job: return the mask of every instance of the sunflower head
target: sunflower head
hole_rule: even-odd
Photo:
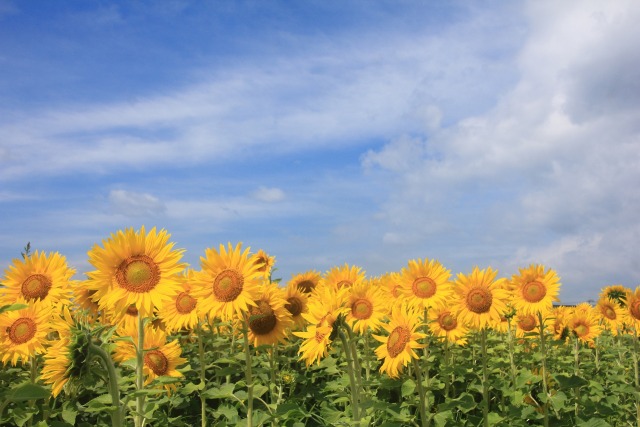
[[[458,311],[458,319],[470,327],[479,329],[499,323],[502,315],[507,311],[507,304],[509,300],[509,294],[507,290],[503,288],[502,283],[503,279],[496,279],[497,271],[489,267],[482,270],[475,266],[473,271],[467,275],[460,273],[457,277],[454,288],[458,297],[457,302],[453,308]]]
[[[602,299],[608,299],[613,301],[621,307],[625,307],[628,296],[631,292],[631,290],[621,285],[611,285],[603,288],[599,296],[601,300]]]
[[[19,301],[19,309],[5,311],[0,314],[0,353],[1,361],[6,365],[9,361],[13,365],[17,365],[18,361],[27,362],[31,356],[43,353],[48,342],[47,336],[51,329],[52,306],[44,302],[38,302],[27,305],[24,300]]]
[[[293,286],[298,288],[302,293],[309,294],[318,286],[322,279],[321,275],[318,271],[310,270],[303,273],[296,274],[292,278],[288,283],[288,286]]]
[[[543,315],[550,311],[554,301],[559,301],[557,297],[560,286],[559,278],[556,272],[552,269],[547,269],[542,265],[531,264],[528,268],[520,268],[518,274],[511,277],[512,303],[518,312],[524,314],[535,314],[540,311]]]
[[[409,261],[407,267],[403,268],[399,277],[400,281],[401,291],[408,300],[411,307],[420,310],[427,309],[445,304],[445,302],[452,294],[452,289],[449,280],[451,275],[449,270],[444,267],[439,261],[426,259],[415,259]]]
[[[265,284],[262,288],[262,295],[249,309],[246,320],[248,328],[248,337],[255,347],[266,344],[273,344],[285,341],[287,334],[287,330],[292,326],[292,316],[286,306],[285,292],[274,284]]]

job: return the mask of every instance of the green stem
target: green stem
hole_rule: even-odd
[[[422,427],[429,427],[431,422],[431,418],[427,415],[429,412],[428,407],[429,405],[423,383],[423,378],[419,358],[415,359],[412,358],[416,380],[419,396],[420,407],[419,407],[421,422]]]
[[[247,387],[247,426],[250,427],[252,426],[253,410],[253,395],[254,387],[252,375],[252,362],[251,353],[249,345],[248,332],[248,321],[245,316],[243,327],[244,344],[245,360],[246,365],[245,368],[245,375]]]
[[[359,401],[358,390],[354,373],[353,361],[351,357],[351,353],[349,344],[347,338],[340,327],[338,330],[338,335],[339,335],[343,345],[343,349],[345,356],[347,360],[347,369],[350,382],[352,415],[353,417],[354,425],[360,426]]]
[[[144,409],[145,397],[142,391],[144,387],[144,320],[143,316],[138,315],[138,341],[136,351],[136,391],[140,392],[136,399],[136,413],[134,419],[135,427],[142,427],[144,423]]]
[[[544,327],[544,320],[541,312],[538,311],[539,330],[540,340],[541,362],[541,368],[543,389],[543,393],[545,397],[542,408],[543,410],[543,421],[544,427],[549,427],[549,397],[547,378],[546,355],[546,343]]]
[[[511,317],[508,317],[507,321],[508,325],[508,347],[510,364],[511,372],[511,378],[513,394],[514,399],[513,404],[517,404],[520,402],[516,402],[516,395],[517,391],[516,382],[517,371],[514,359],[514,353],[513,332],[511,324]]]
[[[202,388],[199,392],[200,401],[201,405],[201,427],[206,427],[207,423],[206,412],[206,399],[203,394],[206,389],[206,368],[204,360],[204,347],[202,334],[203,332],[201,329],[200,322],[196,327],[196,332],[198,341],[198,345],[200,368],[199,372],[200,376],[200,384]]]
[[[89,343],[89,352],[100,360],[103,367],[107,370],[108,376],[108,388],[112,403],[115,409],[111,413],[112,427],[123,427],[123,410],[120,401],[120,396],[117,373],[113,361],[107,352],[103,348],[92,343]]]
[[[638,365],[638,354],[640,350],[638,342],[638,335],[636,327],[634,325],[634,333],[633,337],[634,345],[634,350],[632,354],[634,366],[634,380],[636,391],[635,395],[636,403],[636,423],[637,427],[640,427],[640,379]]]
[[[489,395],[488,372],[487,363],[488,361],[486,339],[487,339],[487,331],[486,327],[481,330],[481,344],[482,366],[482,383],[483,403],[482,407],[484,426],[489,427],[490,426],[488,417],[489,413]]]
[[[578,377],[580,372],[579,357],[579,339],[576,337],[574,337],[574,374]],[[574,412],[576,417],[580,416],[579,415],[579,388],[575,386],[574,390],[575,398],[575,405]]]

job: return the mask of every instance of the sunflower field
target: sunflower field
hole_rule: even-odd
[[[32,251],[29,247],[5,269],[0,287],[0,426],[60,427],[79,426],[292,426],[580,426],[585,427],[640,426],[639,342],[640,290],[617,285],[604,286],[596,305],[558,306],[560,279],[555,270],[533,263],[504,278],[494,269],[477,267],[456,275],[434,259],[412,259],[399,271],[369,278],[361,268],[344,264],[323,273],[311,270],[297,274],[285,283],[273,278],[275,258],[261,249],[255,253],[239,244],[206,249],[196,270],[181,261],[184,251],[175,248],[166,230],[118,230],[87,252],[92,269],[83,280],[74,280],[75,271],[61,254]]]

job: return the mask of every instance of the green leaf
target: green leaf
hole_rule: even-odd
[[[563,374],[559,374],[554,376],[555,380],[557,381],[560,388],[565,389],[569,389],[581,387],[589,384],[589,381],[581,377],[574,374],[570,375]]]
[[[402,384],[401,389],[401,393],[402,397],[405,397],[413,394],[415,390],[416,386],[416,384],[412,379],[408,379]]]
[[[451,410],[445,410],[447,411],[442,411],[435,414],[433,418],[435,423],[436,427],[444,427],[446,424],[448,420],[452,420],[453,418],[453,414]]]
[[[28,306],[24,304],[10,304],[12,305],[8,305],[2,306],[0,308],[0,314],[5,312],[19,310],[25,308],[29,307]]]
[[[502,421],[504,418],[497,413],[495,412],[490,412],[488,415],[489,425],[495,425]]]
[[[561,391],[559,391],[555,394],[550,396],[550,401],[553,407],[557,410],[561,410],[565,407],[565,403],[567,399],[567,397],[565,393]]]
[[[50,390],[40,385],[35,384],[28,382],[30,383],[24,383],[12,389],[11,390],[7,397],[7,400],[15,402],[34,400],[43,399],[49,398],[50,394]]]
[[[588,420],[589,421],[579,423],[578,422],[577,427],[611,427],[611,425],[605,421],[601,419],[596,418],[592,418]]]
[[[224,384],[219,387],[210,388],[206,390],[203,394],[206,398],[219,399],[229,398],[233,395],[233,391],[235,387],[235,383],[227,383],[229,384]]]
[[[64,421],[72,425],[74,425],[78,412],[76,408],[72,406],[69,402],[65,402],[63,405],[62,410],[62,414],[61,414]]]

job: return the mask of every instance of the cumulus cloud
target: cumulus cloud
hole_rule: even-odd
[[[153,216],[161,215],[165,212],[166,208],[165,204],[155,196],[145,193],[141,193],[123,190],[111,190],[108,197],[111,209],[118,214],[132,217]]]

